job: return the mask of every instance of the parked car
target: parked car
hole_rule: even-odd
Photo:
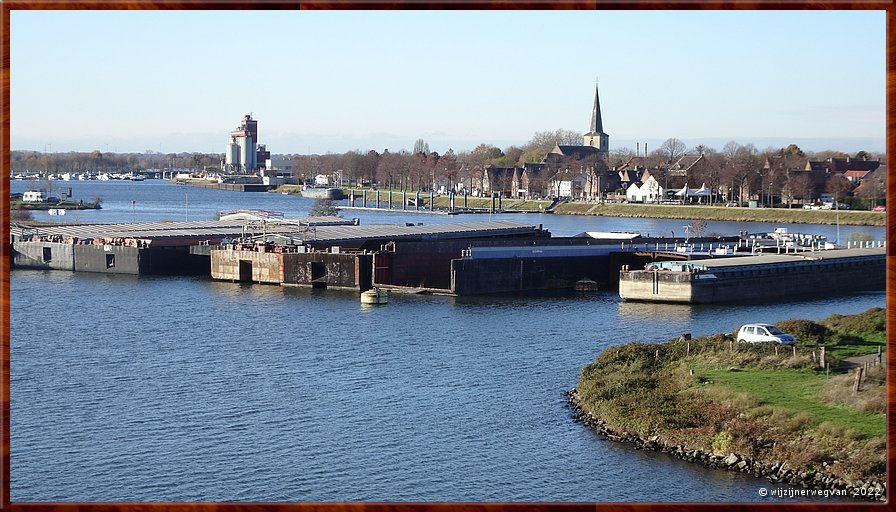
[[[886,207],[884,206],[877,206],[873,208],[872,211],[884,212],[886,211]]]
[[[791,345],[795,344],[796,340],[793,336],[782,331],[774,325],[761,323],[755,324],[746,324],[741,327],[737,335],[737,342],[744,342],[754,343],[767,342],[774,342],[782,344]]]

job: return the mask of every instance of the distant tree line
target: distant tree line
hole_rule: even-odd
[[[292,172],[299,182],[310,182],[317,175],[333,176],[341,180],[341,185],[376,186],[390,189],[427,191],[433,188],[476,190],[482,187],[486,169],[522,167],[526,163],[541,163],[556,144],[580,147],[583,139],[581,132],[560,129],[536,132],[527,143],[503,148],[483,143],[470,150],[456,152],[451,149],[442,154],[430,150],[429,144],[421,138],[415,141],[413,150],[352,151],[319,155],[283,155],[293,163]],[[644,157],[627,147],[611,149],[605,162],[596,163],[569,157],[554,159],[547,169],[553,173],[565,172],[596,173],[597,168],[610,169],[622,168],[637,158],[638,167],[669,174],[669,167],[685,155],[703,155],[703,164],[693,169],[687,178],[693,186],[705,185],[713,191],[728,189],[728,196],[744,200],[750,197],[766,198],[769,204],[775,199],[788,204],[797,199],[808,199],[818,187],[803,170],[807,159],[820,160],[850,157],[854,159],[884,160],[883,154],[860,151],[853,155],[837,151],[805,152],[793,144],[783,148],[758,149],[752,144],[727,143],[719,150],[701,144],[690,149],[678,138],[670,138]],[[95,150],[91,152],[45,153],[34,151],[11,151],[11,173],[37,172],[44,173],[135,171],[172,168],[211,172],[217,170],[223,154],[146,152],[142,153],[105,153]],[[842,197],[852,190],[853,184],[840,175],[831,177],[825,188],[836,197]],[[871,193],[883,198],[885,194],[882,184]],[[545,187],[551,177],[542,175],[540,186]]]

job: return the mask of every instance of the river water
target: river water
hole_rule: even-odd
[[[682,306],[622,303],[615,294],[470,298],[395,295],[384,307],[361,307],[355,293],[211,281],[203,278],[141,277],[14,269],[11,275],[11,492],[13,501],[769,501],[758,493],[772,484],[738,473],[710,470],[657,453],[643,452],[601,438],[572,418],[563,393],[575,385],[580,369],[610,345],[631,341],[659,342],[689,332],[696,336],[731,331],[744,322],[801,318],[816,319],[885,306],[884,292],[828,298],[821,289],[817,298],[781,303],[728,306]],[[75,199],[105,198],[103,211],[69,212],[65,220],[116,222],[208,219],[224,208],[264,208],[302,217],[312,201],[291,196],[196,189],[150,180],[143,182],[70,182]],[[684,221],[511,214],[501,218],[543,224],[558,236],[591,231],[683,232]],[[364,224],[383,222],[468,222],[487,218],[344,210]],[[766,232],[778,226],[710,222],[707,230],[728,235],[742,230]],[[881,239],[882,228],[840,228],[841,239],[860,231]],[[790,230],[835,235],[833,226],[789,226]],[[25,182],[10,182],[14,192],[28,188]]]

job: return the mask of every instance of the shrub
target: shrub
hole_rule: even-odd
[[[775,325],[784,331],[792,335],[796,338],[799,345],[811,346],[835,343],[836,341],[833,331],[824,325],[808,320],[791,319],[778,322]]]
[[[883,340],[886,332],[886,311],[882,308],[876,307],[859,314],[846,316],[835,314],[822,321],[824,326],[846,338],[855,338],[856,336],[864,338]]]
[[[718,432],[713,438],[712,443],[713,452],[717,454],[725,454],[730,453],[733,439],[730,433],[726,431]]]
[[[31,211],[22,209],[15,209],[10,211],[10,222],[26,222],[33,221],[33,217]]]

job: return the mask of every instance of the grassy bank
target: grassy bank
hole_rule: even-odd
[[[97,202],[70,201],[48,202],[26,202],[19,200],[10,200],[10,210],[33,210],[37,211],[53,209],[79,210],[94,209],[101,209],[101,204]]]
[[[643,439],[658,437],[665,443],[680,445],[718,455],[735,454],[768,463],[785,463],[796,472],[821,472],[851,481],[885,478],[886,439],[884,370],[879,366],[870,367],[859,392],[853,393],[854,374],[827,373],[818,368],[811,352],[819,353],[812,340],[795,349],[767,344],[733,344],[729,335],[715,335],[687,341],[676,340],[658,344],[632,343],[608,349],[582,371],[576,390],[580,409],[603,421],[615,431],[633,433]],[[882,308],[849,317],[836,315],[817,324],[827,329],[826,348],[834,358],[855,353],[875,353],[884,338]]]
[[[604,203],[600,204],[582,203],[565,203],[557,206],[555,214],[611,216],[616,217],[637,217],[671,219],[695,219],[740,222],[791,223],[835,225],[839,219],[839,224],[846,225],[886,226],[886,212],[813,210],[769,208],[731,208],[711,206],[661,205],[629,203]]]
[[[571,202],[558,204],[553,213],[568,215],[585,215],[619,217],[700,220],[713,220],[737,222],[757,222],[787,224],[811,224],[832,225],[839,224],[881,227],[886,225],[886,213],[854,210],[815,210],[772,208],[759,208],[677,205],[666,205],[631,203],[606,203]],[[526,200],[505,198],[501,200],[501,208],[505,210],[540,212],[552,205],[551,200]],[[489,208],[492,203],[491,198],[467,196],[465,205],[470,208]],[[433,204],[434,208],[448,208],[450,204],[449,196],[441,195],[434,198]],[[296,193],[302,186],[283,185],[276,192]],[[375,206],[375,190],[367,190],[368,206]],[[393,191],[393,204],[401,204],[402,191]],[[464,207],[464,196],[455,196],[455,207]],[[388,191],[380,190],[381,205],[388,201]],[[429,193],[421,193],[420,197],[429,208]],[[356,190],[356,207],[359,203],[361,190]],[[408,192],[408,198],[416,197],[413,192]]]

